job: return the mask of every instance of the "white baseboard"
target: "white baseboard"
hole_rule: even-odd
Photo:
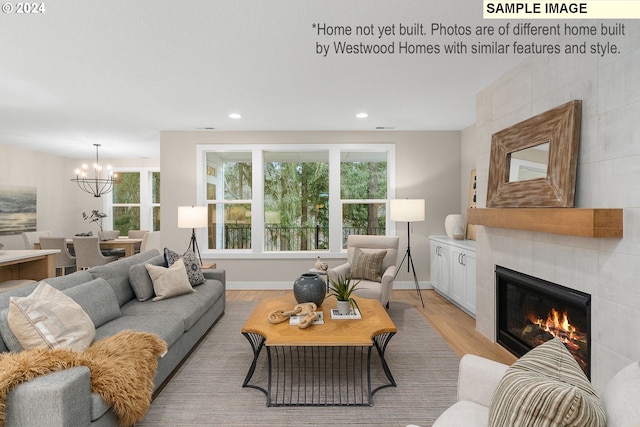
[[[227,290],[287,290],[292,289],[293,282],[227,282]],[[411,281],[395,281],[393,288],[399,290],[410,290],[415,289],[415,283]],[[431,283],[427,281],[425,282],[419,282],[420,289],[432,289]]]

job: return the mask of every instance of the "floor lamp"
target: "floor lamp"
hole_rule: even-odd
[[[192,232],[188,249],[190,249],[197,255],[201,266],[202,262],[195,232],[195,228],[207,227],[208,223],[208,216],[207,207],[203,206],[178,206],[178,228],[191,228]]]
[[[425,307],[411,254],[410,243],[410,223],[424,221],[425,219],[425,199],[395,199],[390,201],[390,220],[398,222],[403,221],[407,222],[407,248],[404,256],[394,276],[394,281],[406,258],[408,262],[407,271],[413,273],[416,290],[420,298],[423,308]]]

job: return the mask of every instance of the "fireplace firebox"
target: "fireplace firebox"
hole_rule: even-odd
[[[561,338],[563,342],[588,377],[590,376],[590,361],[591,357],[590,334],[591,324],[590,317],[591,295],[502,267],[496,265],[497,321],[497,342],[519,357],[533,348],[557,336]]]

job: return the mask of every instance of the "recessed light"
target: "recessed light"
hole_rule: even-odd
[[[229,114],[229,117],[233,119],[240,119],[242,117],[241,114],[236,113],[233,113]]]
[[[362,119],[367,118],[368,116],[368,114],[364,112],[361,112],[356,115],[357,118]]]

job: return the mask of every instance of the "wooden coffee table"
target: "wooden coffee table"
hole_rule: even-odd
[[[315,406],[346,405],[369,406],[373,404],[373,395],[382,388],[397,386],[385,359],[385,350],[390,340],[398,330],[378,300],[356,298],[363,319],[355,320],[332,320],[330,310],[336,307],[336,300],[332,297],[327,298],[318,310],[323,312],[324,325],[312,325],[305,329],[289,325],[288,321],[272,325],[268,320],[268,314],[276,310],[291,310],[297,303],[292,293],[278,298],[261,301],[251,314],[241,331],[252,347],[254,358],[242,385],[263,391],[267,397],[267,406]],[[266,348],[266,361],[267,379],[265,386],[249,384],[257,368],[262,348]],[[372,390],[372,350],[375,346],[379,357],[379,364],[386,378],[385,383]]]

